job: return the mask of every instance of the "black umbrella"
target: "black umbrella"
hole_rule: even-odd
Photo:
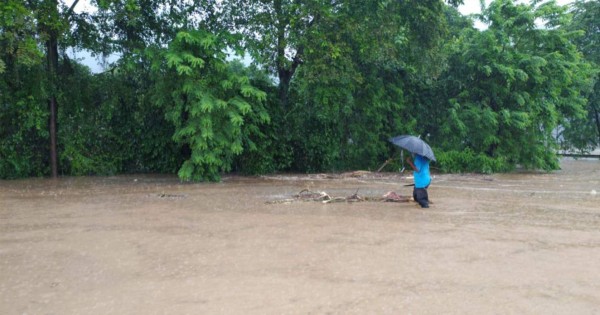
[[[425,142],[419,138],[414,136],[408,135],[401,135],[389,139],[389,141],[398,146],[412,153],[420,155],[429,159],[429,160],[436,161],[434,154],[430,146]]]

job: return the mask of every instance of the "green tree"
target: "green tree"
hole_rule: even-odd
[[[73,1],[68,5],[63,1],[11,1],[0,3],[0,42],[0,70],[4,72],[0,85],[0,96],[2,100],[0,150],[2,154],[0,177],[13,177],[67,174],[103,174],[140,170],[172,170],[177,157],[168,157],[170,136],[173,131],[172,126],[164,120],[164,112],[156,113],[161,110],[151,106],[146,96],[152,83],[147,60],[143,56],[144,48],[150,43],[165,43],[175,35],[173,23],[186,19],[173,12],[185,6],[176,2],[170,6],[168,1],[139,1],[123,0],[91,1],[99,9],[94,13],[74,11],[81,2]],[[122,54],[119,67],[103,74],[93,75],[70,58],[67,50],[89,49],[94,54]],[[157,143],[165,139],[167,143]]]
[[[244,35],[245,47],[257,64],[264,66],[278,78],[280,102],[284,107],[288,105],[290,83],[299,66],[305,62],[308,54],[324,54],[335,58],[341,56],[343,47],[336,46],[341,42],[340,35],[335,33],[338,27],[347,34],[356,31],[352,37],[361,39],[360,53],[365,54],[378,50],[395,49],[394,44],[408,37],[413,40],[416,50],[426,43],[433,43],[435,38],[444,29],[440,27],[440,16],[444,7],[443,1],[436,0],[418,1],[334,1],[314,0],[306,1],[280,0],[258,1],[227,0],[222,2],[225,25],[233,31]],[[463,1],[448,1],[455,6]],[[385,58],[380,53],[373,58]],[[415,50],[413,56],[419,56]],[[392,36],[395,41],[388,41]]]
[[[563,122],[564,129],[562,131],[561,135],[564,141],[562,144],[565,148],[573,148],[585,151],[592,150],[600,146],[600,39],[600,3],[597,1],[584,1],[578,0],[572,6],[570,12],[573,16],[572,23],[566,26],[566,29],[572,32],[582,31],[582,35],[573,37],[574,42],[587,60],[593,63],[595,74],[591,90],[587,95],[587,107],[588,115],[579,119],[575,118],[568,119]]]
[[[445,86],[443,93],[449,96],[449,102],[439,104],[446,108],[446,119],[440,133],[444,140],[441,144],[446,150],[468,150],[505,162],[503,168],[517,164],[527,168],[556,169],[558,165],[556,154],[557,147],[553,132],[565,118],[582,118],[585,114],[585,99],[582,93],[589,84],[591,75],[590,66],[581,56],[571,39],[574,34],[560,27],[567,21],[566,9],[552,2],[541,4],[516,4],[510,0],[495,0],[482,12],[481,19],[488,24],[488,29],[482,31],[471,29],[465,31],[449,60],[450,66],[444,76]]]
[[[167,73],[167,63],[162,64],[166,69],[159,70],[155,64],[156,47],[167,47],[175,38],[179,30],[199,28],[217,30],[214,13],[215,1],[205,1],[197,2],[162,0],[107,0],[97,1],[98,11],[94,18],[100,35],[97,40],[95,50],[102,55],[119,57],[101,77],[107,86],[101,94],[102,105],[113,110],[106,110],[112,118],[108,121],[107,130],[111,130],[116,136],[113,142],[119,143],[119,147],[105,144],[105,148],[115,148],[112,154],[121,155],[122,164],[118,171],[132,172],[137,171],[176,172],[185,159],[189,158],[189,153],[174,142],[172,137],[175,132],[175,125],[166,118],[168,107],[157,105],[156,99],[168,97],[172,91],[164,90],[167,96],[159,95],[155,90],[157,84],[157,73]]]
[[[44,164],[49,166],[52,177],[58,176],[58,147],[57,132],[59,99],[67,87],[63,85],[60,79],[61,54],[65,54],[67,46],[66,39],[70,36],[72,29],[85,19],[77,19],[74,10],[79,1],[72,2],[70,6],[56,0],[4,1],[0,6],[0,14],[3,18],[0,27],[0,39],[3,43],[0,53],[2,57],[0,68],[7,72],[6,78],[7,82],[2,92],[5,97],[6,119],[11,121],[5,128],[10,135],[21,135],[19,141],[36,144],[31,154],[21,154],[21,162],[12,162],[16,173],[23,175],[41,175],[46,173]],[[31,114],[36,117],[35,130],[31,129],[31,125],[16,124],[19,110],[25,103],[29,108],[25,116]],[[38,165],[25,172],[21,164]],[[43,145],[38,141],[45,138],[49,145]],[[40,125],[45,125],[45,130],[38,129]],[[47,106],[47,110],[38,110]],[[47,119],[47,123],[40,123]]]
[[[39,176],[45,172],[44,162],[47,155],[46,150],[40,148],[47,148],[47,121],[48,115],[45,105],[46,93],[44,87],[45,75],[43,65],[44,52],[39,48],[37,39],[38,33],[35,14],[29,10],[23,2],[10,0],[0,2],[0,74],[0,136],[0,178],[13,178],[27,176]]]
[[[247,137],[258,130],[249,122],[267,123],[270,119],[268,113],[264,110],[263,103],[266,99],[266,94],[251,85],[248,77],[232,70],[231,65],[226,61],[227,35],[223,33],[218,35],[201,30],[179,32],[167,50],[156,48],[153,69],[157,78],[157,82],[155,98],[157,105],[167,108],[167,119],[175,125],[174,141],[186,147],[189,154],[178,172],[180,178],[187,180],[219,180],[221,172],[231,170],[235,155],[241,154],[246,146],[253,146]]]
[[[443,1],[327,1],[317,0],[300,2],[283,0],[263,1],[245,1],[232,0],[223,2],[226,19],[234,30],[244,35],[245,47],[258,65],[262,65],[277,78],[280,109],[271,109],[274,126],[280,126],[275,152],[292,152],[291,169],[311,171],[371,166],[380,163],[381,157],[390,154],[385,138],[391,134],[411,129],[404,106],[403,87],[407,75],[431,75],[440,68],[438,48],[445,29],[443,12],[445,7]]]

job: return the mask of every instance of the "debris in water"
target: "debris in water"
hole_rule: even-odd
[[[173,194],[159,193],[161,194],[149,195],[149,197],[157,197],[163,199],[183,199],[187,197],[187,195],[183,194]]]
[[[333,197],[325,192],[314,192],[307,189],[304,189],[297,194],[292,196],[294,198],[289,198],[281,200],[268,201],[267,204],[290,203],[296,201],[319,201],[323,203],[342,202],[357,202],[372,201],[379,202],[383,201],[386,202],[408,202],[413,199],[409,196],[403,196],[391,191],[381,196],[362,196],[358,195],[358,190],[352,195],[345,197]]]

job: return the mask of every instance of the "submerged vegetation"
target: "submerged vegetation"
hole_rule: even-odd
[[[600,145],[600,47],[600,2],[579,0],[562,7],[551,1],[533,1],[529,4],[508,0],[494,0],[476,16],[464,17],[455,8],[463,1],[356,1],[290,0],[248,1],[90,0],[91,9],[81,10],[79,1],[39,0],[6,0],[0,6],[0,178],[149,172],[176,173],[184,180],[217,181],[224,172],[259,174],[281,171],[310,172],[374,169],[398,151],[386,139],[401,134],[419,135],[432,145],[438,157],[437,168],[447,172],[504,172],[520,166],[530,169],[558,169],[557,150],[562,149],[588,151]],[[116,58],[100,73],[94,73],[70,52],[85,50],[100,58]],[[474,20],[484,22],[485,29],[474,28]]]

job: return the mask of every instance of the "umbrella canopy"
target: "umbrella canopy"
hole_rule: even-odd
[[[419,138],[414,136],[408,135],[401,135],[389,139],[389,141],[398,146],[412,153],[420,155],[429,159],[429,160],[436,161],[433,151],[429,145],[425,142]]]

